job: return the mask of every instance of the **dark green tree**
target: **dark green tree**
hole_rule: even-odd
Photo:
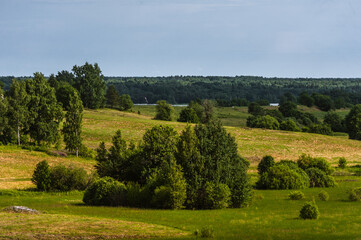
[[[177,146],[176,158],[179,165],[182,166],[187,184],[187,207],[191,209],[199,207],[198,194],[202,187],[203,183],[202,175],[204,170],[204,163],[198,148],[199,142],[194,130],[190,125],[187,125],[185,129],[181,134]]]
[[[214,105],[213,101],[206,99],[202,101],[202,105],[204,109],[204,116],[202,120],[201,118],[202,123],[207,123],[211,121],[214,117]]]
[[[26,91],[26,87],[25,82],[17,81],[15,78],[12,83],[8,92],[8,96],[7,98],[9,103],[8,112],[9,126],[16,135],[18,145],[20,146],[21,142],[21,135],[26,125],[28,118],[29,113],[27,105],[29,101],[29,97]]]
[[[73,70],[75,77],[73,86],[77,89],[83,102],[84,107],[92,109],[96,109],[104,106],[105,102],[105,95],[106,87],[105,83],[103,79],[104,78],[99,67],[97,63],[93,65],[86,62],[83,66],[74,65]]]
[[[181,110],[180,115],[177,121],[181,122],[198,123],[199,123],[199,119],[197,115],[195,110],[194,109],[190,107],[187,107]]]
[[[76,89],[66,82],[60,82],[56,91],[56,97],[58,102],[61,103],[64,110],[68,110],[70,105],[70,97],[76,94],[77,95],[79,95]]]
[[[119,93],[117,91],[114,86],[115,85],[110,85],[107,90],[106,94],[106,98],[107,104],[110,108],[114,108],[118,106],[119,105],[120,97]]]
[[[321,94],[312,94],[312,96],[314,100],[316,106],[322,111],[326,111],[326,112],[334,108],[332,98],[331,100],[330,96],[325,95]]]
[[[97,162],[96,167],[98,174],[102,177],[108,176],[121,181],[127,180],[126,175],[127,170],[132,166],[128,166],[131,162],[129,161],[130,151],[127,146],[126,141],[122,137],[121,132],[119,129],[115,134],[112,139],[112,145],[108,151],[105,147],[104,142],[102,142],[97,150],[97,156],[96,158]]]
[[[172,116],[174,112],[174,108],[164,100],[159,100],[158,102],[157,100],[156,110],[156,114],[155,119],[159,120],[163,120],[170,121],[172,120]]]
[[[27,123],[27,127],[26,131],[29,133],[31,138],[34,139],[37,144],[45,143],[50,144],[55,143],[59,140],[60,136],[59,131],[59,126],[63,118],[63,114],[61,105],[57,103],[54,89],[49,84],[42,73],[35,73],[33,79],[28,79],[26,82],[26,90],[29,97],[28,105],[28,109],[29,113]]]
[[[332,131],[337,132],[344,132],[346,131],[344,123],[344,121],[341,117],[340,115],[335,112],[329,112],[325,115],[324,120],[324,124],[328,124],[331,127]]]
[[[205,110],[203,106],[197,102],[196,101],[192,101],[189,103],[189,107],[194,110],[200,122],[205,118],[205,114],[204,112]]]
[[[310,107],[312,107],[314,104],[314,100],[307,92],[303,92],[299,95],[298,99],[298,103],[305,106]]]
[[[248,204],[252,195],[251,188],[247,174],[247,170],[249,162],[238,155],[237,145],[234,138],[229,134],[228,134],[219,121],[212,121],[204,125],[196,125],[195,132],[199,141],[199,151],[202,157],[202,162],[204,162],[204,170],[202,173],[202,178],[204,182],[214,182],[216,185],[220,183],[228,185],[232,193],[232,203],[233,207],[239,207]]]
[[[345,123],[347,130],[350,139],[354,139],[361,140],[361,104],[356,104],[358,105],[353,106],[350,111],[347,115],[345,119]]]
[[[122,94],[120,97],[120,109],[123,110],[129,110],[133,107],[133,103],[131,99],[130,95],[126,94]]]
[[[253,102],[248,105],[248,113],[249,113],[255,116],[260,116],[264,115],[264,110],[258,103],[254,102]]]
[[[51,171],[47,161],[45,160],[40,162],[36,165],[36,167],[34,173],[33,173],[31,181],[36,185],[38,190],[42,191],[46,191],[50,190],[51,186]]]
[[[60,83],[67,83],[73,86],[75,83],[75,78],[74,74],[68,71],[64,70],[61,70],[63,71],[57,73],[56,78],[56,80]]]
[[[284,117],[296,117],[298,113],[297,107],[296,103],[290,101],[286,101],[286,102],[281,103],[279,107],[279,111],[281,112]]]
[[[73,152],[75,151],[78,158],[79,150],[82,144],[82,139],[81,137],[82,127],[83,107],[82,102],[80,98],[77,93],[76,91],[74,95],[70,95],[69,104],[68,110],[65,116],[65,121],[62,132],[63,132],[64,136],[64,141],[66,145],[66,149]]]
[[[157,169],[163,165],[168,164],[174,159],[174,155],[177,149],[178,134],[172,127],[163,125],[158,125],[160,126],[156,126],[149,130],[147,130],[143,137],[142,156],[144,162],[143,165],[146,169],[150,169],[151,171]]]

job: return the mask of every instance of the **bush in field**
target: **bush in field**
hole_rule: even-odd
[[[361,187],[356,187],[358,188],[354,188],[350,191],[349,196],[349,200],[352,201],[361,201]]]
[[[339,158],[338,165],[338,167],[343,169],[346,168],[347,162],[345,158],[344,157],[340,157],[342,158]]]
[[[158,102],[157,100],[156,110],[156,114],[155,119],[160,120],[170,121],[172,120],[172,116],[174,112],[174,108],[164,100],[159,100]]]
[[[101,178],[96,181],[88,187],[84,194],[83,198],[83,202],[88,205],[105,206],[115,206],[126,205],[126,186],[123,184],[115,180],[110,177],[104,177],[106,178]]]
[[[280,125],[280,128],[281,130],[290,131],[300,132],[301,130],[297,125],[292,119],[287,119],[286,121],[282,121]]]
[[[202,202],[203,200],[203,208],[206,209],[219,209],[228,207],[230,203],[231,197],[231,192],[228,186],[224,184],[215,184],[211,182],[207,182],[203,187],[201,191],[202,192],[201,196],[203,197]]]
[[[273,166],[275,163],[274,158],[272,156],[266,155],[268,156],[264,156],[258,165],[257,169],[259,174],[262,175],[262,173],[267,172],[269,168]]]
[[[308,131],[309,133],[313,133],[325,135],[332,135],[332,131],[329,125],[325,124],[311,124],[309,127]]]
[[[289,199],[294,200],[300,200],[305,198],[304,193],[300,191],[294,191],[290,192],[289,196],[288,194]]]
[[[46,191],[50,190],[51,186],[51,179],[50,175],[51,173],[50,168],[47,161],[45,160],[43,161],[42,161],[37,164],[31,180],[37,187],[38,190],[42,191]]]
[[[318,193],[318,196],[320,200],[324,201],[328,201],[329,197],[329,195],[326,191],[322,191]]]
[[[279,129],[280,125],[276,118],[267,115],[265,116],[252,116],[247,119],[247,126],[250,127],[255,128],[259,128],[275,130]]]
[[[335,183],[334,178],[326,174],[326,173],[321,170],[317,168],[309,168],[305,170],[307,171],[306,172],[309,177],[310,181],[310,187],[334,187],[335,185]]]
[[[329,162],[328,162],[323,158],[314,158],[308,155],[302,154],[304,155],[301,155],[297,162],[298,166],[302,169],[305,170],[309,168],[317,168],[321,170],[327,174],[328,175],[332,174],[333,170]]]
[[[319,211],[317,205],[316,206],[315,202],[308,202],[301,208],[300,213],[300,218],[305,219],[317,219],[319,216]]]
[[[258,188],[263,189],[299,189],[308,187],[309,184],[302,175],[295,170],[291,168],[285,164],[277,164],[272,167],[266,172],[261,175],[259,180],[256,184]]]
[[[87,187],[88,181],[88,175],[86,171],[82,168],[76,168],[72,166],[66,167],[63,165],[58,165],[51,168],[51,189],[54,190],[64,191],[79,190],[83,190]]]

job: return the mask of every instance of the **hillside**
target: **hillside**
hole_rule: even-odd
[[[311,155],[315,157],[324,157],[333,164],[337,162],[339,157],[345,157],[349,163],[361,163],[361,141],[350,140],[345,136],[339,136],[337,137],[306,133],[268,130],[237,127],[225,126],[231,135],[235,137],[240,155],[248,159],[251,163],[251,169],[255,168],[261,158],[265,155],[273,155],[277,161],[284,159],[295,160],[303,153]],[[122,132],[122,136],[129,142],[132,141],[138,144],[146,130],[151,128],[156,125],[165,124],[172,126],[180,133],[187,124],[183,123],[153,120],[151,116],[152,110],[147,109],[149,115],[106,109],[99,110],[85,110],[84,114],[83,129],[84,144],[93,149],[98,147],[100,142],[103,141],[109,146],[113,135],[119,128]],[[50,164],[62,163],[66,165],[72,164],[83,167],[88,171],[92,170],[95,163],[94,160],[72,157],[51,156],[43,152],[31,151],[19,148],[15,146],[0,146],[0,189],[21,188],[32,186],[30,181],[33,170],[37,162],[44,160],[48,160]],[[141,112],[146,112],[144,105]],[[234,111],[228,109],[222,111]]]

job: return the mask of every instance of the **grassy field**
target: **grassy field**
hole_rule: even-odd
[[[360,239],[359,230],[361,226],[359,219],[361,212],[361,206],[359,202],[348,202],[347,197],[347,190],[355,186],[361,186],[360,177],[344,176],[338,178],[338,187],[326,189],[330,196],[329,201],[325,202],[318,200],[317,195],[321,188],[303,190],[306,196],[304,200],[293,201],[288,199],[289,190],[256,190],[253,204],[249,208],[193,211],[189,210],[159,210],[113,207],[91,207],[82,205],[82,192],[58,193],[41,193],[21,191],[0,191],[0,209],[12,205],[24,205],[38,210],[44,213],[37,215],[0,212],[0,238],[33,239],[67,239],[73,237],[88,239],[138,238],[142,237],[174,239],[195,239],[193,232],[198,229],[206,228],[213,229],[216,239],[355,239]],[[302,220],[298,217],[300,209],[306,201],[311,201],[314,197],[320,212],[320,218],[316,220]]]
[[[72,157],[51,156],[43,152],[31,151],[12,146],[0,146],[0,209],[14,205],[22,205],[39,210],[43,213],[38,215],[26,214],[18,214],[0,211],[0,239],[109,239],[132,238],[195,239],[194,231],[204,228],[214,229],[215,239],[361,239],[359,231],[361,227],[361,202],[349,202],[347,192],[354,187],[361,187],[361,177],[352,175],[352,167],[344,171],[336,171],[338,186],[326,190],[331,197],[326,203],[317,199],[319,188],[302,190],[306,196],[305,200],[293,201],[288,199],[289,190],[254,190],[254,202],[249,208],[198,211],[186,210],[156,210],[116,207],[91,207],[83,205],[82,200],[83,192],[57,193],[42,193],[23,190],[34,187],[30,180],[37,161],[46,160],[52,165],[60,163],[67,165],[72,164],[84,168],[89,172],[93,170],[95,160]],[[237,121],[246,120],[247,108],[221,108],[217,110],[219,116],[224,116],[223,122],[230,121],[226,128],[237,140],[239,153],[251,162],[250,174],[254,183],[257,179],[256,167],[260,159],[267,154],[273,155],[277,160],[286,159],[296,160],[302,153],[324,157],[335,166],[339,157],[345,157],[349,165],[361,164],[361,141],[348,140],[346,136],[336,137],[305,133],[251,129],[238,126]],[[96,148],[101,140],[109,145],[116,130],[121,129],[124,137],[127,141],[139,142],[146,130],[156,125],[163,124],[171,125],[179,132],[187,125],[183,123],[152,120],[154,109],[140,106],[133,113],[106,109],[96,110],[86,110],[84,114],[83,133],[84,143],[91,148]],[[303,204],[315,198],[321,214],[318,220],[301,220],[297,217]]]

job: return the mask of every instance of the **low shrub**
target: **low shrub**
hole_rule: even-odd
[[[333,169],[330,164],[331,163],[327,162],[324,158],[314,158],[308,155],[303,154],[300,157],[297,161],[298,167],[304,170],[305,170],[309,168],[317,168],[321,170],[327,174],[328,175],[332,174],[333,173]]]
[[[335,181],[333,177],[328,175],[324,172],[321,170],[317,168],[310,168],[306,169],[306,172],[309,177],[310,188],[311,187],[334,187],[335,185]]]
[[[329,197],[329,195],[326,191],[322,191],[318,193],[318,196],[320,200],[324,201],[328,201]]]
[[[290,200],[300,200],[305,198],[305,196],[303,192],[299,191],[292,191],[288,196]]]
[[[300,213],[300,218],[305,219],[318,219],[319,215],[319,211],[317,206],[313,200],[312,202],[308,202],[301,208]]]
[[[349,200],[352,201],[361,201],[361,187],[356,187],[358,188],[354,188],[350,191],[349,196]]]
[[[259,180],[256,184],[258,188],[263,189],[300,189],[305,188],[309,186],[309,182],[306,181],[304,176],[303,176],[296,170],[292,169],[288,166],[284,164],[277,164],[269,169],[269,170],[261,175]]]
[[[126,206],[126,187],[124,184],[117,181],[110,177],[105,177],[99,179],[89,186],[85,192],[83,198],[83,202],[88,205],[105,206]]]
[[[338,167],[343,169],[346,168],[347,162],[345,158],[344,157],[340,157],[342,158],[339,158],[338,165]]]
[[[280,125],[280,128],[281,130],[290,131],[300,132],[301,130],[297,125],[292,119],[287,119],[286,121],[282,121]]]

